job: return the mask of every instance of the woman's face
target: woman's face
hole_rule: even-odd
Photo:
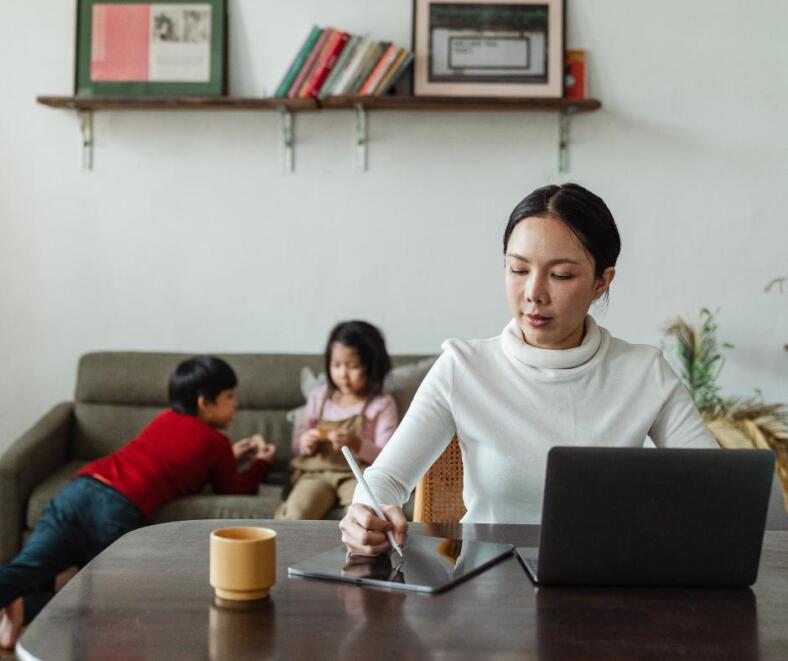
[[[529,345],[546,349],[566,349],[579,346],[583,337],[585,317],[592,302],[603,295],[613,278],[616,270],[611,267],[605,270],[599,279],[595,277],[593,260],[573,232],[562,222],[551,217],[530,217],[521,221],[510,234],[505,257],[505,285],[509,307],[523,334],[524,339]]]

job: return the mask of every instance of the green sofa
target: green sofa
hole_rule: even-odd
[[[6,561],[17,552],[38,521],[46,504],[62,487],[76,470],[89,461],[117,450],[136,434],[167,405],[167,381],[176,365],[192,354],[139,352],[100,352],[87,354],[80,359],[74,401],[58,404],[23,435],[0,451],[0,562]],[[287,489],[287,466],[292,455],[290,447],[292,427],[286,416],[287,412],[305,403],[299,382],[302,368],[308,367],[316,373],[323,370],[322,354],[221,354],[234,367],[239,379],[238,396],[239,408],[228,434],[234,440],[259,432],[278,447],[277,458],[271,474],[257,496],[222,496],[207,492],[179,499],[161,508],[156,517],[157,522],[191,519],[226,518],[271,518]],[[394,367],[422,360],[426,356],[399,355],[391,357]],[[338,519],[341,510],[336,509],[327,516]]]

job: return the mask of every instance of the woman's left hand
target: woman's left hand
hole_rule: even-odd
[[[334,428],[330,430],[327,435],[332,447],[336,451],[340,451],[342,447],[346,446],[350,448],[351,451],[356,452],[360,449],[360,439],[359,439],[346,431]]]

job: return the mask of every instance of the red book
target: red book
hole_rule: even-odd
[[[322,51],[325,44],[334,30],[330,28],[325,28],[317,42],[315,44],[310,54],[288,92],[288,98],[296,98],[304,82],[308,75],[312,70],[315,63]]]
[[[316,97],[339,57],[342,51],[348,43],[350,36],[347,32],[335,31],[328,41],[321,56],[316,62],[312,72],[308,77],[299,95],[301,97]]]
[[[566,55],[565,78],[565,98],[584,99],[586,94],[585,85],[585,50],[567,50]]]

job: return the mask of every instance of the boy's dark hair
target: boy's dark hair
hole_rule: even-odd
[[[391,361],[385,345],[384,337],[378,328],[368,322],[357,320],[353,320],[338,323],[332,330],[329,335],[325,350],[325,370],[328,384],[330,389],[336,389],[336,385],[333,381],[330,374],[331,350],[334,343],[338,342],[346,346],[354,348],[357,352],[364,368],[367,385],[367,397],[374,397],[382,392],[384,380],[391,368]]]
[[[237,377],[231,366],[221,359],[213,356],[203,355],[185,360],[179,364],[169,380],[169,399],[172,409],[179,413],[196,416],[198,411],[198,396],[202,396],[212,403],[222,391],[233,388],[237,386]]]
[[[571,183],[560,185],[550,185],[535,190],[522,200],[512,212],[504,233],[503,246],[505,255],[511,234],[518,223],[529,217],[552,217],[562,222],[570,229],[593,258],[595,265],[595,276],[599,278],[606,268],[615,266],[621,247],[621,240],[613,217],[603,199],[579,185]]]

